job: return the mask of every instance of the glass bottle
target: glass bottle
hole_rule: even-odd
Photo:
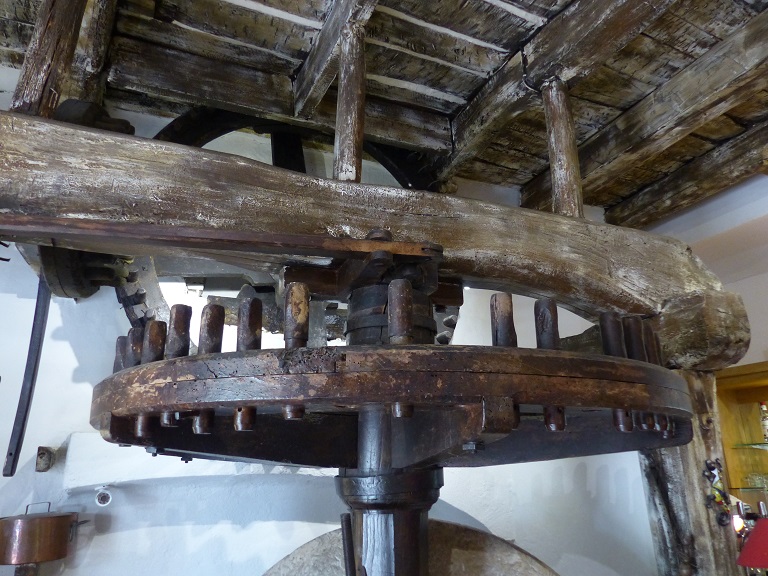
[[[760,408],[761,424],[763,436],[763,442],[768,442],[768,404],[765,402],[760,402]]]

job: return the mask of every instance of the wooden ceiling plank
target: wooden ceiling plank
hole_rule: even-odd
[[[397,102],[411,106],[448,115],[454,114],[466,102],[451,95],[428,89],[423,90],[416,86],[409,86],[403,82],[376,75],[368,74],[366,81],[366,93],[371,96],[377,96],[393,102]]]
[[[747,101],[733,108],[728,111],[728,116],[745,125],[750,125],[764,121],[768,118],[768,91],[763,90],[755,94]]]
[[[227,64],[198,56],[126,38],[119,37],[114,40],[112,52],[113,61],[109,77],[109,88],[130,91],[192,105],[205,105],[270,118],[327,132],[332,131],[335,125],[336,111],[335,98],[330,96],[322,101],[311,120],[294,117],[291,103],[292,87],[289,77],[266,73],[233,64]],[[450,123],[447,117],[439,114],[416,110],[401,105],[369,99],[366,104],[366,136],[372,140],[405,148],[426,151],[434,154],[450,150]]]
[[[22,67],[24,59],[24,53],[13,49],[0,48],[0,66],[1,66],[13,69],[19,69]]]
[[[507,50],[515,49],[535,30],[543,24],[543,18],[534,22],[516,15],[505,9],[483,0],[443,0],[439,2],[419,0],[380,0],[380,7],[389,13],[397,15],[401,14],[415,20],[423,22],[425,26],[435,26],[451,31],[464,37]]]
[[[686,164],[665,178],[649,186],[622,202],[606,210],[606,221],[618,225],[639,228],[644,228],[706,199],[768,167],[768,122],[763,122],[737,137]]]
[[[259,70],[287,76],[292,75],[301,64],[301,60],[283,55],[255,46],[239,42],[234,42],[212,34],[153,19],[141,17],[121,10],[118,16],[116,29],[118,34],[211,59],[250,67]]]
[[[34,25],[0,17],[0,47],[6,50],[20,53],[22,57],[32,37],[34,29]]]
[[[270,13],[229,3],[224,0],[156,0],[155,17],[166,22],[177,22],[194,29],[253,45],[285,55],[303,60],[311,48],[323,23],[297,17],[292,19],[287,12],[280,17]],[[254,7],[258,4],[248,4]]]
[[[586,203],[600,205],[613,196],[610,190],[611,181],[628,168],[650,158],[689,133],[749,98],[751,94],[763,87],[768,58],[768,42],[763,41],[768,34],[768,12],[763,12],[727,40],[720,43],[647,97],[581,145],[579,151]],[[549,186],[549,176],[544,172],[524,187],[521,197],[522,205],[531,208],[546,204]]]
[[[34,24],[36,20],[39,8],[43,0],[0,0],[0,18],[7,19],[29,24]]]
[[[528,108],[540,105],[540,97],[526,84],[526,80],[539,87],[545,79],[557,75],[567,82],[581,78],[593,71],[646,27],[671,4],[672,0],[659,0],[638,3],[632,0],[587,0],[573,3],[545,26],[523,49],[529,64],[524,68],[521,52],[516,54],[492,77],[454,121],[454,151],[450,158],[440,169],[440,177],[447,180],[462,163],[476,154],[513,118]]]
[[[619,109],[626,110],[656,89],[657,85],[652,85],[603,65],[582,81],[577,84],[570,92],[571,96]]]
[[[613,56],[606,61],[606,66],[616,71],[650,85],[655,88],[668,80],[696,59],[680,51],[651,38],[644,33],[641,33]]]
[[[50,218],[66,226],[68,218],[86,224],[115,221],[158,226],[167,233],[177,226],[199,228],[196,246],[205,241],[207,229],[216,229],[249,234],[284,232],[289,220],[294,234],[364,237],[372,228],[396,229],[399,241],[431,241],[444,246],[443,272],[463,277],[467,285],[497,289],[535,296],[557,296],[559,302],[593,319],[602,311],[655,315],[692,296],[714,298],[700,316],[721,339],[715,348],[708,337],[688,360],[694,365],[725,354],[744,353],[747,344],[732,341],[730,334],[742,334],[747,315],[739,298],[723,292],[720,281],[678,240],[625,228],[450,196],[384,186],[352,184],[298,174],[241,157],[157,141],[71,126],[16,114],[0,113],[0,166],[0,230],[17,216]]]
[[[295,116],[310,117],[326,93],[338,72],[339,50],[341,34],[344,26],[353,21],[365,26],[379,0],[336,0],[326,20],[294,82]]]
[[[732,138],[744,132],[746,128],[731,118],[726,115],[722,115],[709,121],[692,132],[693,135],[716,142],[721,142]]]
[[[458,67],[442,64],[413,55],[389,49],[380,45],[367,43],[366,48],[366,66],[371,73],[416,84],[439,91],[447,93],[466,100],[484,83],[485,78],[474,73]]]
[[[434,28],[425,33],[424,29],[411,21],[396,17],[391,14],[376,10],[372,15],[366,28],[368,40],[416,53],[424,57],[433,59],[470,70],[487,77],[500,66],[509,55],[508,51],[478,45],[447,31]]]

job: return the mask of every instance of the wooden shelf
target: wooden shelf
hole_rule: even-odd
[[[734,449],[748,448],[764,450],[768,450],[768,442],[762,442],[760,443],[750,443],[738,444],[734,445]]]
[[[763,436],[760,418],[759,401],[768,401],[768,361],[725,369],[717,373],[717,394],[719,415],[725,458],[725,468],[728,487],[743,486],[750,473],[768,474],[768,443],[753,441]],[[740,490],[763,490],[759,488],[730,488]]]

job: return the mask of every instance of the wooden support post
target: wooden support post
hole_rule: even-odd
[[[364,42],[365,32],[363,27],[357,23],[349,23],[343,28],[341,36],[341,53],[335,141],[334,146],[334,179],[343,181],[360,182],[361,177],[365,108],[365,51]]]
[[[19,112],[51,118],[58,103],[63,83],[66,79],[77,42],[87,0],[45,0],[39,11],[32,39],[27,50],[18,83],[12,99],[11,109]]]
[[[78,52],[73,63],[72,78],[72,85],[69,96],[78,99],[101,104],[106,83],[106,72],[107,56],[117,13],[117,0],[91,0],[86,14],[81,37],[82,52]]]
[[[724,459],[718,425],[715,378],[711,372],[684,372],[694,404],[693,439],[689,445],[641,452],[640,461],[646,480],[646,488],[653,535],[656,547],[659,576],[736,576],[741,573],[736,564],[737,550],[736,536],[732,526],[719,526],[716,520],[717,506],[707,508],[707,494],[711,493],[711,483],[703,475],[706,460]]]
[[[541,90],[547,127],[551,177],[551,211],[560,215],[584,218],[583,202],[579,161],[572,110],[566,85],[558,76],[545,81]]]

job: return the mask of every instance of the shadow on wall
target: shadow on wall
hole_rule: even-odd
[[[126,335],[130,326],[112,288],[104,287],[87,299],[78,301],[54,297],[54,303],[59,307],[61,315],[61,325],[51,333],[52,340],[65,341],[71,345],[77,364],[72,376],[72,383],[88,383],[94,385],[111,374],[115,353],[115,343],[118,336]]]
[[[626,501],[625,492],[632,490],[642,490],[641,486],[630,486],[628,472],[622,468],[613,468],[603,465],[591,471],[584,462],[578,462],[567,481],[563,472],[565,468],[561,465],[548,477],[534,476],[530,482],[531,490],[527,496],[531,502],[544,502],[571,518],[578,518],[583,525],[581,529],[573,529],[573,525],[566,522],[558,522],[557,515],[542,519],[539,524],[531,527],[532,531],[540,532],[538,537],[561,543],[559,557],[556,562],[549,560],[555,569],[569,566],[569,573],[596,576],[625,576],[628,566],[641,567],[646,559],[638,553],[637,544],[632,535],[618,529],[612,518],[600,513],[600,509],[611,508],[618,504],[618,500]],[[619,516],[628,517],[638,514],[646,521],[645,510],[626,509],[615,511]],[[589,552],[597,548],[601,551],[598,555]],[[592,558],[580,555],[583,550]],[[648,568],[655,570],[655,565]]]
[[[260,574],[290,552],[318,535],[338,527],[340,515],[347,510],[337,495],[333,477],[243,475],[223,478],[182,478],[126,484],[111,487],[112,503],[105,509],[96,507],[93,490],[70,494],[60,505],[60,509],[79,512],[82,520],[89,520],[79,530],[75,553],[60,565],[47,567],[44,574],[99,574],[108,572],[114,575],[160,570],[176,574],[189,570],[189,574],[234,573]],[[435,505],[435,516],[484,530],[484,526],[471,516],[444,502]]]
[[[34,271],[29,266],[13,244],[6,248],[0,246],[0,257],[9,258],[8,262],[0,261],[0,296],[5,295],[12,295],[18,298],[26,300],[30,299],[35,301],[37,292],[37,277]]]

